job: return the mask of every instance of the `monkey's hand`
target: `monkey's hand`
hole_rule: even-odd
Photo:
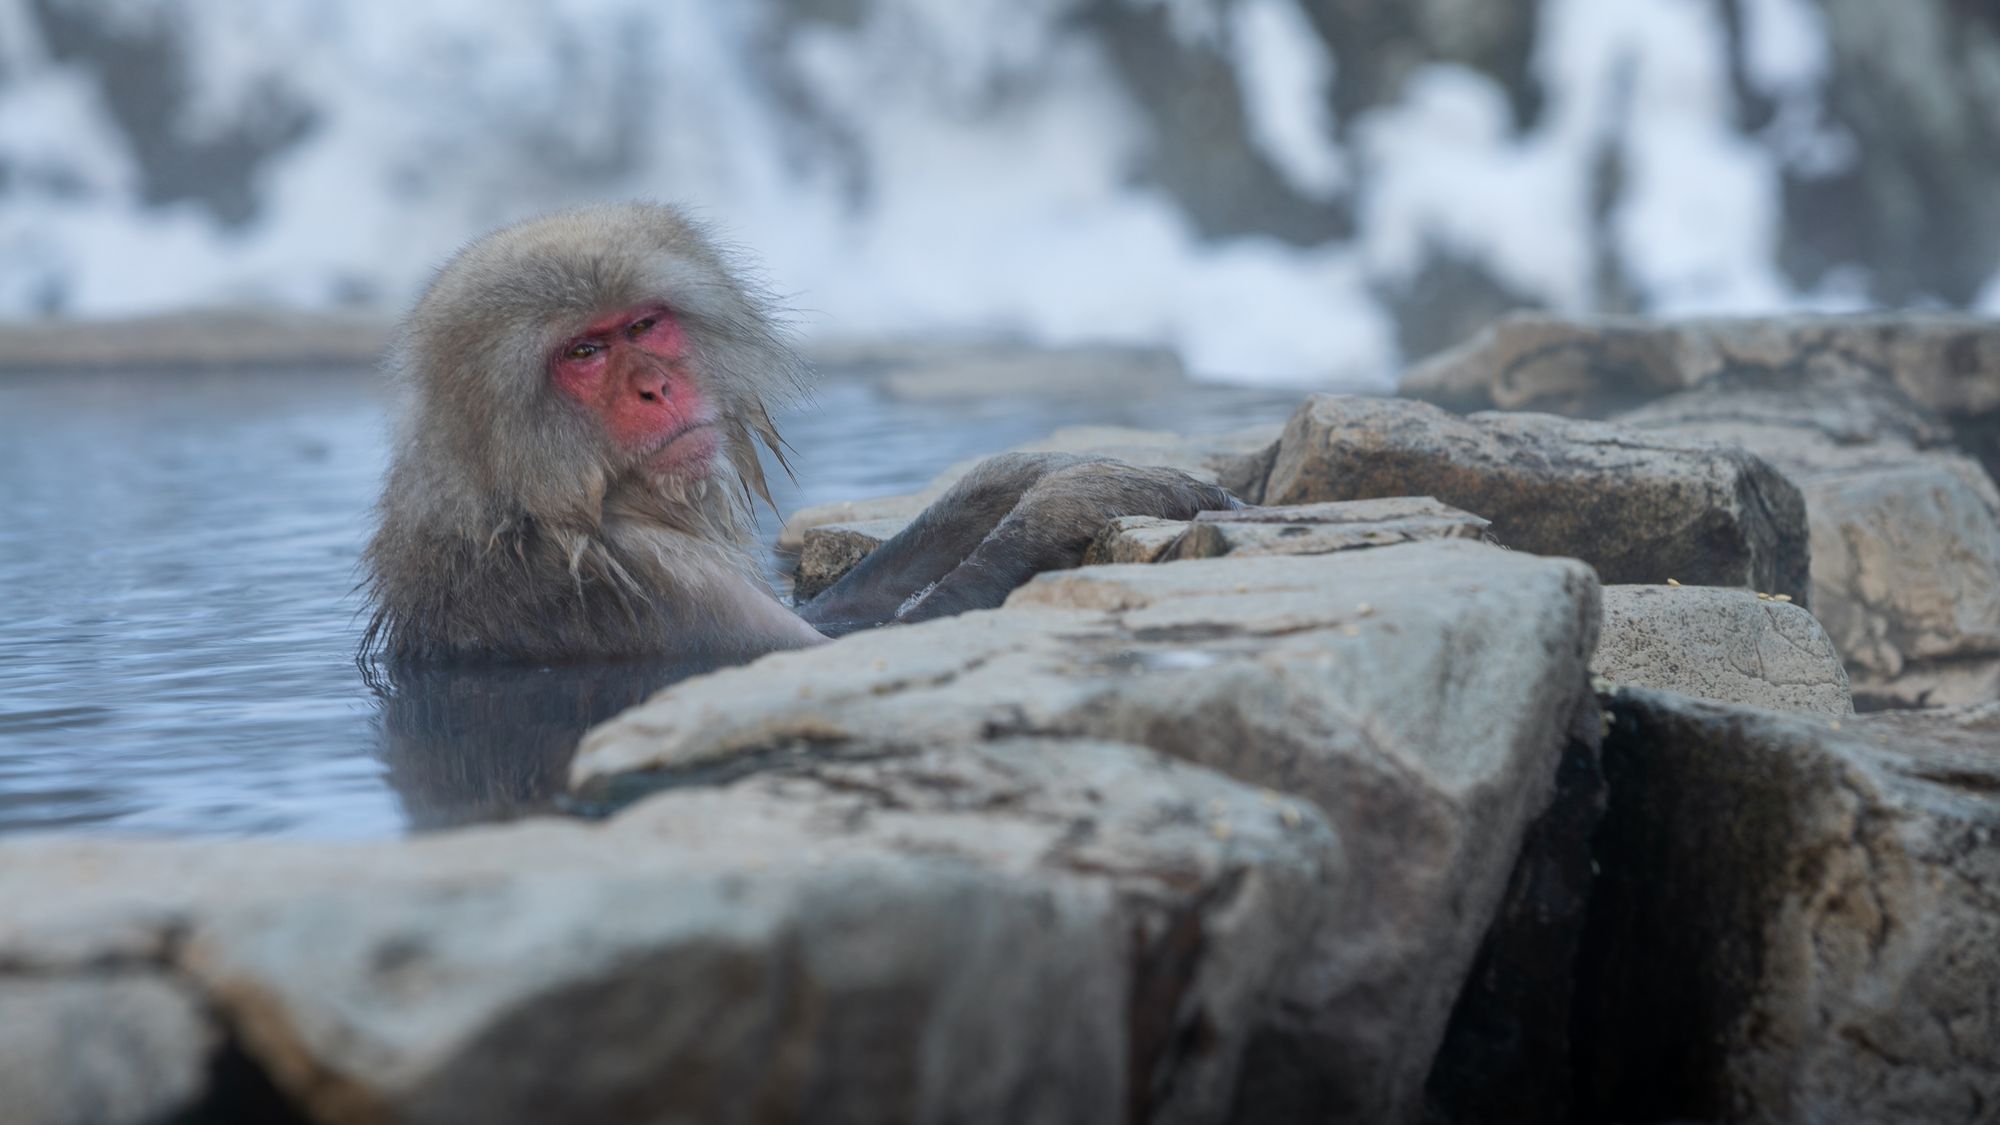
[[[896,616],[899,621],[914,622],[1000,605],[1012,590],[1042,571],[1079,566],[1086,549],[1112,519],[1136,514],[1187,521],[1201,511],[1240,508],[1242,504],[1220,487],[1171,468],[1136,466],[1108,458],[1093,458],[1049,471],[1023,493],[1014,507],[959,564],[927,590],[915,595]]]
[[[1129,514],[1189,520],[1198,511],[1241,507],[1225,490],[1172,469],[1135,466],[1109,458],[1067,453],[1010,453],[985,460],[922,513],[910,526],[872,553],[853,570],[799,611],[808,621],[832,636],[894,620],[915,621],[999,605],[1014,588],[1041,571],[1074,567],[1106,522]]]

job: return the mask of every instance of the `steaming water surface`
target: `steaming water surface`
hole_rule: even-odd
[[[373,837],[507,813],[560,774],[573,728],[690,669],[617,670],[583,683],[554,673],[406,685],[386,708],[351,661],[360,626],[356,567],[386,450],[385,393],[367,372],[221,374],[162,373],[0,377],[0,829]],[[891,401],[863,378],[830,378],[813,404],[782,421],[803,486],[772,477],[780,508],[912,490],[948,463],[1083,422],[1218,431],[1285,416],[1297,393],[1191,386],[1124,400],[1052,402],[1015,398],[935,403]],[[767,543],[778,521],[764,514]]]

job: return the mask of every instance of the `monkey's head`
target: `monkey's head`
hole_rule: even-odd
[[[594,525],[608,504],[664,513],[669,522],[766,492],[755,441],[779,448],[765,403],[800,388],[801,365],[783,342],[768,300],[742,278],[708,235],[681,213],[661,205],[630,203],[590,207],[544,216],[483,236],[444,266],[405,323],[394,361],[414,394],[402,437],[404,458],[421,462],[428,489],[478,507],[487,521],[517,512],[551,526]]]

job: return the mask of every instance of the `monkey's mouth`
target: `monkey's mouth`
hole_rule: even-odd
[[[696,420],[677,428],[662,438],[641,461],[648,470],[665,475],[684,477],[706,475],[719,449],[720,437],[715,422],[708,420]]]

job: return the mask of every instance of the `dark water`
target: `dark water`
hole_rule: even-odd
[[[204,375],[175,373],[0,377],[0,832],[39,829],[181,833],[376,836],[497,815],[539,799],[561,776],[578,730],[689,670],[670,667],[601,670],[582,676],[528,670],[497,677],[460,675],[371,687],[351,660],[360,627],[355,568],[385,453],[384,396],[370,373]],[[1284,417],[1299,395],[1197,386],[1124,401],[917,403],[887,400],[865,380],[834,377],[823,385],[814,406],[782,420],[803,485],[772,477],[780,509],[915,489],[948,463],[1086,422],[1210,432]],[[765,516],[767,543],[778,520]]]

